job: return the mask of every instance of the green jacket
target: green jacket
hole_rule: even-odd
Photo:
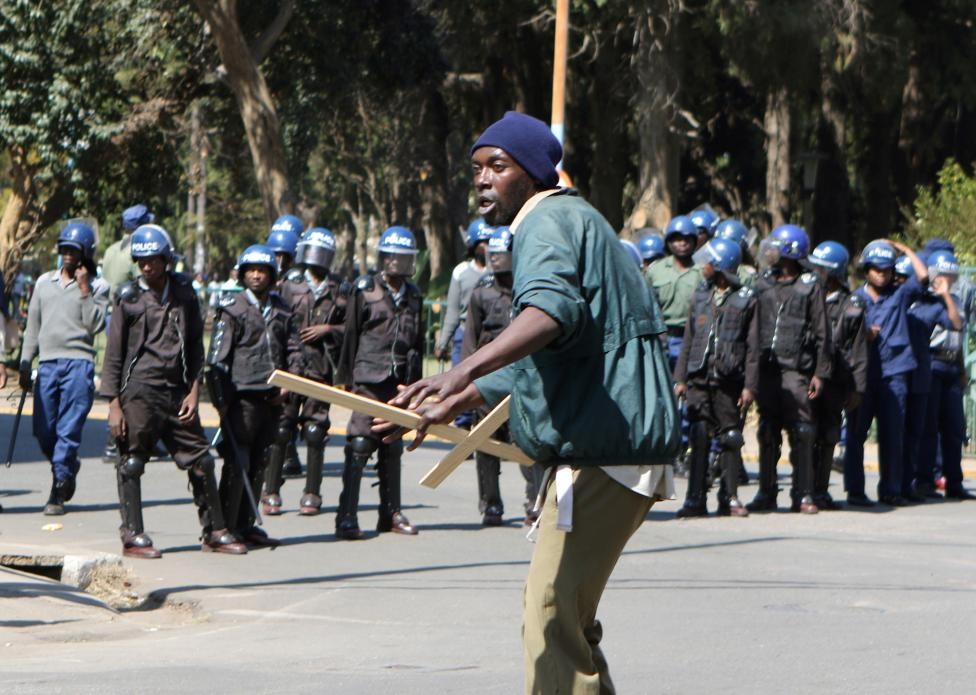
[[[102,276],[110,286],[112,300],[115,300],[118,288],[125,283],[141,276],[137,265],[132,261],[130,249],[131,241],[131,233],[125,235],[107,248],[102,260]]]
[[[605,219],[585,201],[569,190],[544,199],[524,218],[515,235],[513,254],[513,315],[532,305],[557,320],[562,329],[560,337],[544,349],[475,381],[479,392],[492,407],[511,392],[510,432],[518,446],[536,461],[551,465],[567,462],[575,466],[598,466],[672,463],[680,444],[679,420],[666,359],[656,336],[666,330],[649,288]]]
[[[674,257],[669,255],[652,263],[646,272],[647,279],[653,287],[661,308],[666,326],[670,328],[683,328],[691,311],[691,301],[695,291],[703,278],[700,270],[696,265],[683,271],[676,266]]]

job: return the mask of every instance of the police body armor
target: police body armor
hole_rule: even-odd
[[[113,320],[124,320],[129,328],[128,337],[121,367],[122,371],[119,392],[124,390],[144,347],[147,335],[145,293],[149,291],[141,286],[137,280],[124,283],[117,289]],[[172,305],[179,305],[180,310],[169,310],[168,315],[172,326],[177,333],[180,341],[181,372],[182,384],[189,386],[200,376],[203,364],[191,365],[188,360],[187,351],[187,342],[189,314],[188,307],[190,303],[197,304],[198,300],[188,276],[168,270],[170,299]]]
[[[832,364],[832,380],[846,388],[854,388],[854,379],[852,371],[854,364],[854,343],[863,323],[866,306],[862,297],[842,288],[825,299],[829,323],[831,327],[831,345],[833,353]]]
[[[749,321],[756,301],[756,293],[748,287],[743,287],[729,294],[720,307],[716,307],[712,299],[713,286],[704,281],[696,290],[692,303],[692,315],[695,321],[695,331],[689,351],[687,372],[690,377],[698,376],[705,377],[711,355],[711,371],[707,376],[725,381],[743,382],[745,378],[743,367],[746,358]]]
[[[213,365],[226,362],[230,357],[230,374],[236,390],[268,390],[267,380],[276,368],[288,369],[288,362],[284,346],[288,345],[291,316],[284,302],[276,292],[271,292],[266,306],[262,309],[256,304],[251,304],[251,293],[247,290],[221,300],[217,310],[208,360],[208,364]]]
[[[292,268],[287,271],[284,277],[279,280],[276,286],[276,291],[289,310],[295,311],[297,304],[303,300],[304,296],[311,292],[310,288],[306,284],[304,275],[302,271],[296,268]],[[298,328],[306,327],[303,325]]]
[[[496,338],[511,322],[512,293],[511,289],[505,288],[497,283],[494,275],[490,274],[480,280],[475,289],[479,293],[484,312],[480,333],[477,340],[476,349],[479,349]]]
[[[302,348],[307,371],[312,377],[330,380],[335,378],[334,368],[339,359],[339,352],[342,346],[342,333],[347,303],[347,290],[336,276],[329,274],[322,292],[318,294],[307,283],[308,293],[296,310],[296,316],[301,322],[301,327],[326,324],[337,327],[320,342],[315,344],[303,344]]]
[[[808,373],[815,371],[817,358],[815,342],[810,330],[809,320],[812,297],[818,281],[817,275],[809,272],[803,273],[791,283],[786,297],[781,303],[780,295],[783,290],[782,283],[778,283],[773,271],[766,271],[755,283],[760,311],[765,320],[760,321],[760,345],[762,352],[762,362],[778,365],[781,369]]]
[[[415,348],[420,336],[423,302],[419,289],[411,282],[405,279],[402,294],[398,302],[394,302],[392,290],[383,282],[380,276],[363,276],[356,283],[356,310],[361,311],[360,335],[353,370],[353,380],[358,383],[380,383],[393,377],[398,383],[411,383],[421,377],[421,356]]]

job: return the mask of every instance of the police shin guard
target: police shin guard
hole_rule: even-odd
[[[742,432],[738,429],[724,431],[718,436],[717,441],[720,448],[719,459],[719,466],[721,473],[720,496],[720,506],[719,511],[720,515],[741,516],[748,516],[748,511],[738,498],[738,485],[740,477],[740,469],[742,465],[741,454],[741,449],[744,443]]]
[[[677,511],[677,518],[687,518],[707,516],[705,483],[708,470],[709,440],[705,423],[700,421],[690,423],[690,452],[688,456],[688,484],[685,504]]]
[[[226,528],[215,471],[215,461],[208,455],[190,467],[187,471],[202,530],[202,550],[209,552],[217,552],[229,554],[247,554],[247,547]]]
[[[325,429],[319,425],[312,423],[307,423],[304,428],[304,438],[307,446],[306,467],[306,481],[303,495],[300,501],[300,507],[299,514],[304,515],[317,515],[320,511],[322,503],[321,494],[321,487],[323,474],[324,452],[325,445],[328,438]]]
[[[773,425],[767,421],[760,420],[758,431],[759,453],[759,490],[751,502],[745,506],[749,512],[775,511],[777,507],[776,499],[779,490],[777,482],[777,467],[781,443],[779,425]]]
[[[145,459],[133,454],[120,459],[116,466],[121,518],[120,534],[123,545],[123,556],[152,559],[161,557],[161,552],[154,548],[151,538],[144,531],[142,511],[141,484],[140,479],[145,469]]]
[[[815,515],[819,511],[813,499],[814,469],[814,448],[816,429],[811,423],[800,422],[795,424],[790,431],[791,458],[793,466],[793,484],[790,495],[792,500],[791,511]]]
[[[343,486],[340,495],[336,520],[336,536],[348,540],[357,540],[362,538],[363,534],[358,523],[358,509],[361,483],[363,472],[371,454],[376,448],[376,441],[370,438],[358,436],[350,438],[344,450],[345,458],[342,478]]]
[[[500,465],[499,458],[479,451],[475,455],[478,481],[479,501],[479,510],[483,515],[482,524],[488,526],[496,526],[502,524],[504,512],[499,485]]]
[[[391,531],[395,533],[407,535],[417,535],[418,531],[401,511],[401,459],[403,448],[402,440],[389,444],[381,444],[379,448],[378,465],[377,470],[379,481],[380,502],[377,526],[377,531],[381,533]]]
[[[833,463],[833,455],[835,443],[822,440],[816,443],[814,450],[814,471],[813,500],[820,510],[837,510],[841,507],[835,502],[829,492],[829,486]]]

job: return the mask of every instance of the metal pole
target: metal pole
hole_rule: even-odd
[[[569,0],[556,0],[556,18],[555,41],[553,68],[551,122],[551,130],[562,146],[564,142],[565,126],[564,116],[565,112],[565,91],[568,45],[569,13]],[[562,162],[557,167],[561,168]]]

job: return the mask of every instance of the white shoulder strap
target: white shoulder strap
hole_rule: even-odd
[[[562,190],[557,188],[542,191],[532,196],[522,207],[509,227],[512,233],[515,234],[518,227],[524,219],[536,206],[540,202],[545,198]]]

